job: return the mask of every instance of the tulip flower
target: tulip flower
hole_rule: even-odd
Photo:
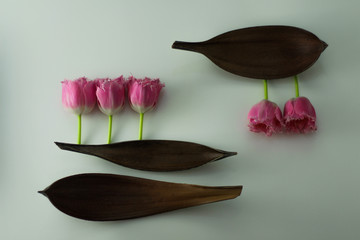
[[[256,104],[252,107],[248,114],[249,125],[248,126],[250,131],[255,132],[264,132],[267,136],[271,136],[274,133],[278,133],[282,131],[283,124],[282,119],[282,114],[280,108],[275,103],[268,100],[268,91],[267,82],[268,81],[264,80],[264,100],[263,100]]]
[[[96,98],[95,93],[96,87],[94,81],[89,81],[84,77],[73,80],[66,80],[62,81],[62,102],[64,107],[71,112],[75,113],[78,117],[78,144],[81,144],[81,118],[82,114],[91,112],[94,107],[96,103]]]
[[[97,82],[96,95],[98,102],[99,109],[105,114],[109,117],[108,139],[108,143],[112,142],[111,141],[112,123],[112,119],[113,115],[119,112],[123,109],[125,101],[125,81],[122,75],[118,78],[114,79],[107,79],[109,78],[101,79],[97,79],[96,82]]]
[[[283,124],[282,121],[282,114],[280,108],[275,103],[268,100],[264,99],[252,107],[248,114],[249,125],[249,130],[253,132],[264,132],[267,136],[271,136],[274,133],[278,133],[282,131]]]
[[[284,121],[287,132],[298,133],[306,133],[318,130],[317,129],[316,122],[316,113],[314,108],[310,101],[305,97],[296,97],[298,98],[293,98],[287,101],[284,107]]]
[[[142,138],[144,113],[145,113],[151,110],[156,106],[161,89],[165,86],[159,79],[153,79],[147,78],[141,79],[137,79],[133,77],[130,77],[128,83],[128,95],[130,104],[133,110],[140,114],[139,135],[139,140],[143,139]]]
[[[298,133],[305,133],[312,132],[317,130],[316,121],[316,113],[314,108],[309,99],[305,97],[299,97],[299,93],[298,80],[296,75],[295,78],[295,96],[297,97],[291,99],[287,101],[284,107],[284,121],[287,132]]]

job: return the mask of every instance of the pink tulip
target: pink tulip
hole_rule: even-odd
[[[98,102],[99,109],[105,114],[109,116],[117,113],[123,109],[125,101],[125,82],[123,76],[112,80],[107,78],[103,79],[96,79],[97,85],[96,94]]]
[[[95,91],[96,89],[95,82],[89,81],[84,77],[72,81],[70,80],[66,80],[62,81],[62,102],[64,107],[74,113],[78,115],[91,112],[94,107],[96,103],[96,98]]]
[[[120,77],[112,80],[108,78],[100,79],[96,80],[97,84],[96,97],[97,95],[99,109],[105,114],[108,115],[109,119],[108,140],[108,144],[111,142],[112,122],[112,115],[117,113],[123,109],[125,101],[125,81],[122,75]]]
[[[293,98],[287,101],[284,107],[284,119],[286,130],[293,133],[306,133],[318,130],[317,129],[316,122],[316,113],[314,108],[310,101],[305,97],[296,97],[298,98]]]
[[[137,79],[133,77],[130,77],[128,83],[128,92],[130,104],[133,110],[141,114],[151,110],[156,106],[161,89],[165,86],[159,79],[152,79],[148,78],[142,79]]]
[[[81,116],[82,114],[91,112],[94,107],[96,103],[96,96],[95,92],[96,90],[96,86],[94,81],[89,81],[84,77],[73,80],[66,80],[62,81],[62,102],[64,107],[74,113],[78,115],[78,144],[81,144]]]
[[[130,77],[128,83],[128,92],[130,104],[133,110],[134,110],[140,114],[139,135],[139,140],[142,140],[143,122],[144,113],[151,110],[156,106],[161,89],[165,86],[159,79],[152,79],[148,78],[142,79],[137,79],[133,77]]]
[[[249,125],[249,130],[253,132],[264,132],[267,136],[271,136],[273,133],[277,133],[282,131],[283,124],[282,121],[282,114],[280,108],[274,103],[270,101],[264,99],[252,107],[248,114]]]

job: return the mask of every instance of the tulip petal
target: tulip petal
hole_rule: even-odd
[[[83,91],[85,102],[84,112],[82,113],[88,113],[92,111],[96,103],[96,95],[95,93],[96,89],[96,85],[94,81],[89,81],[84,85],[83,90]]]

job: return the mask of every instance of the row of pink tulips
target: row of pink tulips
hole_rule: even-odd
[[[284,116],[277,104],[268,100],[267,91],[267,82],[264,80],[265,99],[254,105],[248,113],[249,126],[249,130],[253,132],[262,132],[269,136],[275,133],[287,132],[292,133],[309,133],[317,130],[316,121],[316,113],[314,108],[310,101],[305,97],[300,97],[299,94],[298,81],[295,75],[296,97],[289,100],[285,103],[284,110]]]
[[[78,144],[81,144],[81,116],[92,111],[96,104],[98,105],[100,110],[109,117],[109,122],[108,143],[111,143],[112,120],[112,116],[122,110],[125,104],[125,98],[127,96],[132,109],[140,114],[139,137],[140,141],[142,139],[143,123],[144,112],[145,113],[151,110],[156,106],[161,89],[165,86],[159,79],[149,79],[151,78],[138,79],[132,76],[126,79],[122,76],[114,79],[105,78],[90,80],[84,77],[73,80],[66,80],[62,81],[62,102],[64,107],[74,113],[78,116]]]

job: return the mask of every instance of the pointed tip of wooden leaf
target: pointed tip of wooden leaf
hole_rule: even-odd
[[[214,160],[215,161],[216,161],[232,156],[237,155],[237,152],[231,152],[219,150],[222,154],[222,156]]]
[[[42,190],[37,192],[45,196],[46,197],[48,197],[45,190]]]
[[[54,142],[60,149],[64,149],[65,148],[65,144],[60,142]]]
[[[63,150],[74,151],[78,151],[78,147],[82,147],[78,144],[73,144],[58,142],[54,142],[59,148]]]
[[[323,50],[321,51],[324,51],[328,46],[328,44],[326,42],[322,41],[323,46]]]
[[[227,157],[233,156],[238,154],[237,153],[237,152],[224,152],[224,156]]]

